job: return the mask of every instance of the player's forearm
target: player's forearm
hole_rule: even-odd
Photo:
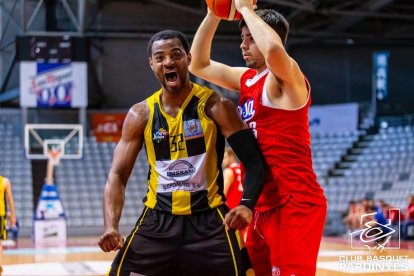
[[[119,177],[110,174],[108,181],[105,188],[104,197],[104,207],[103,205],[104,213],[104,224],[106,229],[111,228],[118,229],[119,223],[121,217],[125,199],[125,185],[121,184],[114,184],[117,183],[121,183]]]
[[[12,225],[16,223],[16,217],[15,206],[13,197],[11,189],[11,185],[9,181],[6,191],[7,202],[11,218]]]
[[[253,209],[262,191],[264,185],[266,173],[265,166],[265,160],[260,151],[258,143],[250,129],[245,129],[232,134],[227,140],[231,147],[245,167],[245,173],[243,185],[243,193],[240,205],[244,205],[251,209]]]
[[[14,226],[16,223],[16,217],[15,206],[13,201],[12,198],[9,202],[9,206],[11,221],[12,226]]]
[[[220,20],[209,12],[200,25],[194,37],[192,44],[191,50],[192,60],[189,66],[189,70],[195,75],[199,75],[201,70],[206,67],[210,65],[210,58],[212,41]]]
[[[13,201],[11,201],[11,203],[9,205],[10,213],[11,217],[15,219],[16,217],[15,207]]]

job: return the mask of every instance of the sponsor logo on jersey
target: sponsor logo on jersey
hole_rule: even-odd
[[[163,140],[168,136],[168,132],[164,128],[160,128],[160,129],[156,131],[153,135],[153,140],[157,142],[158,143]]]
[[[184,129],[185,137],[188,138],[195,138],[200,137],[204,134],[203,133],[200,121],[197,119],[192,119],[190,120],[184,121]]]
[[[167,175],[172,181],[177,182],[183,182],[188,181],[192,177],[196,170],[194,166],[190,163],[186,161],[182,160],[178,160],[169,166],[167,171]]]
[[[242,105],[240,105],[238,106],[238,110],[242,119],[246,122],[247,121],[251,119],[255,114],[254,104],[254,100],[252,99],[250,99]]]

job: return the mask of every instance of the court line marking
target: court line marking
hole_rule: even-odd
[[[30,248],[10,249],[4,250],[3,253],[5,255],[31,255],[40,254],[47,255],[54,254],[66,254],[87,253],[102,252],[99,247],[89,247],[85,246],[83,247],[66,247],[44,248]]]
[[[83,262],[65,262],[57,263],[59,262],[39,263],[22,264],[10,265],[3,265],[3,275],[6,276],[74,276],[81,276],[104,275],[107,271],[111,264],[111,261],[87,261]]]

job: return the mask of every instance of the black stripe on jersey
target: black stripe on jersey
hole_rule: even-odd
[[[192,192],[191,195],[191,212],[193,213],[206,210],[211,209],[208,202],[208,191],[204,190],[202,191]],[[196,208],[193,207],[197,206],[196,207]]]
[[[162,114],[159,107],[158,103],[154,103],[154,111],[152,127],[152,134],[153,146],[156,158],[157,161],[166,160],[171,160],[170,152],[169,137],[169,129],[168,124],[165,118]]]
[[[154,209],[159,210],[165,212],[172,213],[172,201],[173,201],[172,197],[172,193],[157,193],[156,200],[156,204],[154,208]]]
[[[197,110],[198,110],[199,98],[194,95],[183,112],[183,123],[184,131],[186,135],[186,140],[187,152],[188,156],[193,156],[202,154],[206,152],[206,147],[202,130]],[[189,130],[189,123],[193,123],[191,125],[197,129],[194,130]],[[193,132],[200,135],[194,135],[197,137],[192,137],[188,135],[191,132]]]

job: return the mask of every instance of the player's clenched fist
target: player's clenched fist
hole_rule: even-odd
[[[105,252],[116,251],[120,249],[123,245],[124,241],[118,230],[112,228],[108,228],[106,232],[102,235],[98,243],[100,248]]]
[[[239,230],[243,229],[249,225],[252,219],[252,210],[247,207],[243,205],[239,205],[228,212],[225,217],[224,222],[226,229],[232,229]]]

